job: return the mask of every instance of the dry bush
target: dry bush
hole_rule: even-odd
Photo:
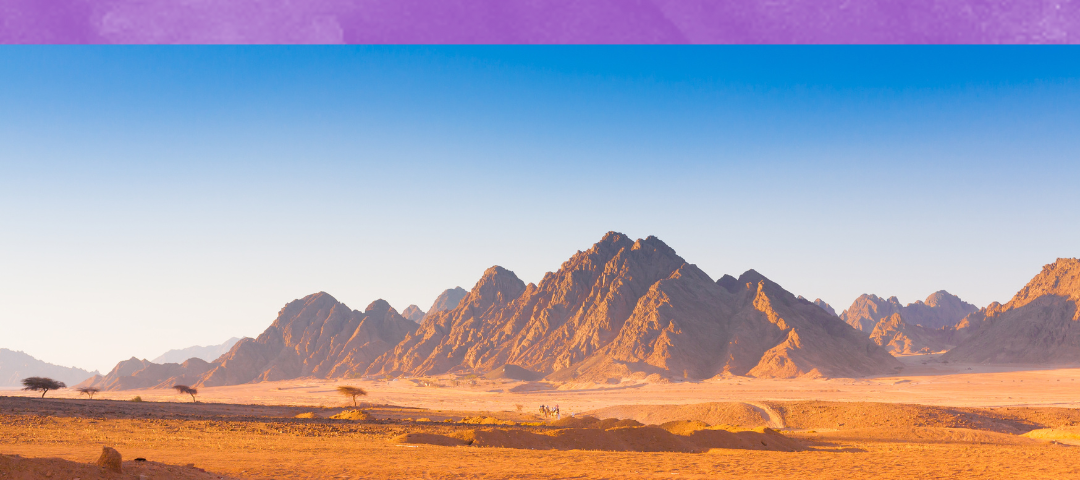
[[[355,408],[357,405],[356,398],[359,396],[366,396],[367,392],[360,387],[350,386],[343,386],[337,386],[337,391],[341,394],[352,398],[353,403]]]
[[[41,399],[45,397],[46,391],[59,389],[67,387],[64,383],[45,377],[29,377],[22,380],[24,386],[23,390],[32,391],[42,391]]]

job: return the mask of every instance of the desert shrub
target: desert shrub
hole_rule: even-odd
[[[187,394],[191,396],[193,403],[197,403],[195,397],[196,394],[198,393],[196,389],[185,385],[174,385],[172,388],[180,394]]]
[[[85,394],[92,400],[94,395],[100,391],[100,389],[92,387],[81,387],[76,390],[79,392]]]
[[[337,391],[341,394],[345,396],[351,397],[355,408],[357,404],[356,398],[359,396],[366,396],[367,392],[360,387],[350,386],[343,386],[337,386]]]
[[[67,387],[64,383],[45,377],[29,377],[22,380],[24,386],[23,390],[32,391],[41,391],[42,393],[41,398],[43,398],[48,391]]]
[[[141,396],[136,396],[129,400],[132,402],[143,402]]]

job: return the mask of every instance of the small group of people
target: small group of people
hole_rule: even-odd
[[[557,403],[554,407],[550,407],[543,405],[540,406],[540,411],[541,415],[548,418],[553,417],[556,419],[560,419],[561,417],[558,404]]]

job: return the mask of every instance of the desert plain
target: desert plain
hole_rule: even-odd
[[[934,355],[899,356],[904,366],[896,375],[849,379],[763,379],[736,377],[687,382],[581,384],[447,376],[409,378],[330,380],[308,379],[200,388],[197,404],[167,388],[98,393],[92,401],[69,389],[48,392],[44,400],[33,392],[3,391],[0,401],[0,478],[741,478],[1080,478],[1080,367],[949,365]],[[370,392],[358,404],[367,420],[330,419],[355,407],[335,390],[338,385],[356,385]],[[123,474],[110,473],[92,465],[104,445],[117,449],[125,460]],[[540,416],[539,405],[559,406],[562,419]],[[596,423],[589,418],[622,420]]]

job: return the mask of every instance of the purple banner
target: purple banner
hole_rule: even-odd
[[[730,43],[1076,43],[1080,36],[1080,0],[732,0],[192,0],[0,0],[0,43],[390,43],[607,44]]]

